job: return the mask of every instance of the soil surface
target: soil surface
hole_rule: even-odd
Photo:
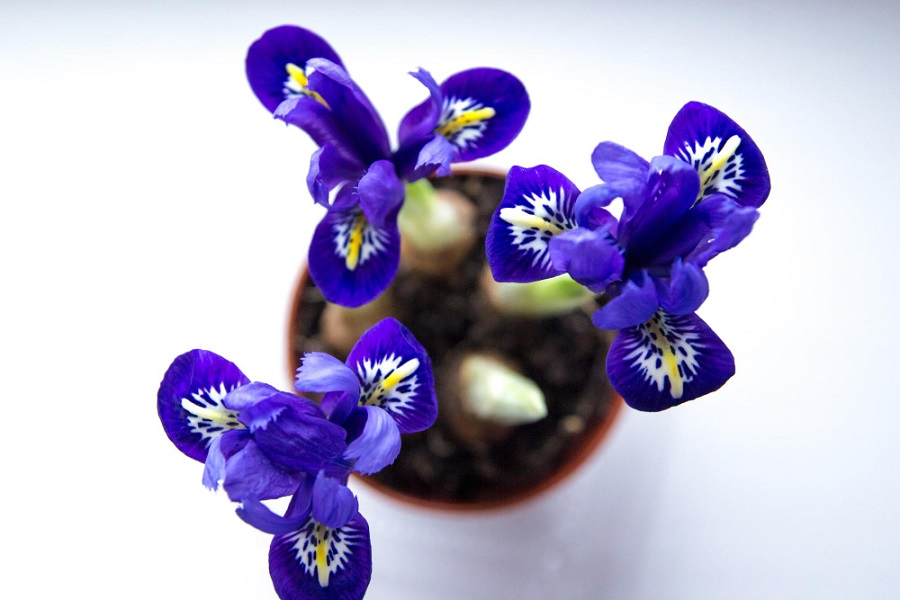
[[[533,318],[502,315],[490,307],[477,285],[485,267],[484,239],[488,223],[503,194],[504,180],[491,175],[463,174],[435,180],[435,187],[455,189],[469,198],[477,207],[478,239],[462,264],[442,278],[424,277],[401,269],[391,289],[397,309],[392,315],[406,325],[428,351],[434,366],[439,403],[439,419],[428,431],[403,437],[402,450],[394,464],[365,479],[393,493],[426,503],[451,504],[461,508],[503,504],[541,489],[574,467],[599,441],[597,430],[608,424],[619,402],[605,375],[605,361],[610,335],[595,329],[587,312],[579,309],[561,317]],[[549,416],[535,423],[516,427],[483,427],[468,421],[454,404],[458,398],[452,373],[461,356],[470,349],[495,354],[534,380],[546,396]],[[304,277],[291,324],[294,365],[305,351],[325,351],[346,359],[319,339],[320,320],[326,302],[309,277]]]

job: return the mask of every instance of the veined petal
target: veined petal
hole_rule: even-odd
[[[320,471],[315,480],[312,492],[312,518],[319,523],[333,529],[342,527],[349,522],[358,511],[358,501],[349,488],[338,480],[327,476]]]
[[[236,413],[223,405],[223,399],[229,392],[249,382],[248,378],[231,362],[214,353],[203,350],[193,350],[177,357],[169,367],[160,385],[157,404],[158,414],[167,436],[183,453],[196,460],[204,463],[211,442],[226,431],[243,427],[237,419]]]
[[[605,230],[595,231],[583,228],[578,228],[558,234],[549,240],[551,261],[554,267],[562,270],[570,275],[573,279],[597,293],[602,293],[611,282],[621,279],[625,264],[625,260],[621,250]]]
[[[632,408],[647,411],[660,411],[707,394],[721,387],[735,372],[734,360],[730,351],[712,330],[695,314],[676,316],[660,311],[645,323],[619,331],[611,346],[607,359],[607,371],[610,380],[616,390]]]
[[[629,261],[638,264],[645,264],[653,257],[663,251],[670,239],[669,232],[689,211],[695,200],[699,184],[696,172],[682,161],[666,156],[654,157],[651,163],[650,174],[642,193],[643,200],[639,207],[629,216],[624,215],[618,230],[618,240],[626,250]]]
[[[424,430],[432,425],[437,415],[437,406],[431,362],[426,351],[407,329],[393,318],[387,318],[374,325],[361,337],[348,356],[346,364],[355,370],[362,384],[359,406],[375,406],[384,409],[397,423],[400,432],[405,434]]]
[[[450,141],[456,148],[455,162],[470,161],[493,154],[505,148],[522,130],[530,109],[530,101],[523,85],[516,77],[504,71],[490,68],[477,68],[454,74],[440,85],[442,100],[441,113],[434,131]]]
[[[743,206],[758,207],[764,203],[770,191],[770,179],[764,158],[753,140],[736,122],[714,107],[697,102],[690,102],[683,107],[674,118],[669,128],[664,147],[664,154],[677,157],[692,166],[700,175],[701,185],[697,200],[701,200],[715,193],[721,193],[731,197]]]
[[[359,197],[359,205],[368,221],[378,228],[385,228],[396,222],[398,212],[405,199],[405,187],[396,174],[393,164],[388,160],[380,160],[372,164],[358,182],[357,189]]]
[[[531,168],[513,167],[509,172],[503,197],[498,208],[493,215],[487,232],[486,251],[488,260],[494,279],[501,282],[529,282],[548,278],[562,274],[563,270],[553,265],[550,256],[550,239],[554,236],[577,227],[574,212],[574,206],[579,194],[578,188],[562,174],[549,166],[542,165]]]
[[[707,297],[709,292],[709,287],[707,279],[701,268],[694,263],[685,263],[678,257],[672,265],[668,277],[664,278],[654,278],[660,307],[668,314],[681,315],[695,312],[700,307]]]
[[[400,236],[395,220],[387,222],[385,227],[379,228],[369,221],[359,208],[343,211],[331,210],[318,225],[311,242],[309,253],[309,268],[310,276],[329,301],[348,307],[359,306],[373,299],[386,289],[395,276],[399,264],[400,246]]]
[[[309,59],[319,57],[327,59],[342,66],[340,58],[327,42],[315,33],[300,27],[289,25],[284,25],[267,31],[250,46],[246,59],[246,74],[252,90],[265,107],[271,112],[285,99],[303,94],[302,76],[299,82],[288,69],[288,63],[303,71]]]
[[[410,181],[415,181],[429,175],[434,174],[440,177],[451,175],[451,164],[455,157],[456,150],[452,143],[440,135],[435,134],[423,144],[418,152],[414,168],[406,179]]]
[[[340,65],[325,59],[311,59],[307,64],[313,70],[309,77],[309,89],[320,96],[336,119],[341,131],[341,147],[352,149],[353,156],[357,157],[363,164],[371,164],[375,161],[390,158],[390,146],[387,132],[379,115],[365,94]]]
[[[611,330],[634,326],[643,323],[657,311],[659,304],[657,293],[653,280],[646,272],[639,272],[631,275],[619,289],[618,294],[614,297],[604,306],[595,311],[592,317],[593,324],[600,329]]]
[[[371,547],[368,523],[358,511],[347,524],[339,528],[330,528],[310,518],[296,531],[275,537],[270,547],[269,560],[270,574],[279,597],[284,599],[325,600],[343,599],[358,600],[363,597],[370,581],[372,570]]]
[[[382,408],[375,406],[362,406],[355,409],[343,425],[348,431],[348,439],[352,440],[348,445],[345,458],[354,462],[354,471],[364,474],[373,474],[394,462],[400,452],[401,444],[400,431],[396,421]]]

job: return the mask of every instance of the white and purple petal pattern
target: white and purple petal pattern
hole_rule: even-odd
[[[169,367],[160,385],[157,406],[159,416],[168,437],[183,453],[201,462],[205,461],[212,441],[227,431],[244,428],[237,418],[237,413],[224,406],[223,400],[230,391],[249,383],[249,379],[231,362],[212,352],[201,350],[193,350],[177,357]]]
[[[435,130],[457,148],[457,156],[454,162],[470,161],[496,153],[506,147],[522,130],[530,109],[530,101],[523,85],[516,77],[502,70],[490,68],[477,68],[455,74],[441,84],[442,100],[441,112]]]
[[[607,373],[614,388],[632,408],[645,411],[660,411],[707,394],[720,388],[735,372],[734,359],[729,349],[697,314],[673,315],[658,310],[646,323],[620,330],[612,343],[607,359]]]
[[[577,228],[574,207],[580,191],[571,181],[554,169],[544,164],[531,168],[513,167],[509,172],[503,197],[498,208],[493,215],[487,232],[486,253],[494,279],[501,282],[531,282],[563,274],[564,270],[553,265],[550,255],[550,241],[553,236]]]
[[[315,33],[300,27],[289,25],[284,25],[268,30],[250,46],[246,59],[246,74],[251,87],[256,96],[270,112],[274,112],[280,103],[287,98],[306,95],[305,69],[307,61],[313,58],[324,58],[342,66],[340,58],[327,42]]]
[[[421,431],[431,426],[438,415],[431,362],[426,351],[405,327],[393,318],[387,318],[374,325],[361,337],[348,356],[346,364],[356,372],[361,382],[360,406],[370,406],[383,408],[396,422],[401,434]]]
[[[679,111],[670,125],[664,146],[664,154],[677,157],[691,165],[700,175],[701,185],[697,200],[701,200],[715,193],[721,193],[733,198],[743,206],[758,207],[764,203],[770,191],[770,181],[767,166],[760,150],[747,133],[729,117],[714,107],[697,102],[690,102]]]
[[[275,589],[282,600],[357,600],[363,598],[371,578],[372,569],[371,544],[368,524],[358,511],[348,523],[338,528],[330,528],[309,517],[298,530],[274,537],[270,547],[269,568]]]
[[[356,307],[372,300],[387,288],[397,271],[400,254],[400,237],[395,218],[387,220],[384,227],[376,227],[358,207],[346,211],[330,210],[317,227],[312,239],[309,252],[309,268],[310,276],[329,301],[348,307]]]

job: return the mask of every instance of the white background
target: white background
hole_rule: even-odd
[[[354,2],[3,2],[0,6],[0,339],[3,394],[0,597],[9,598],[274,598],[265,565],[269,538],[238,521],[225,497],[202,489],[199,465],[181,455],[166,439],[155,413],[155,390],[171,359],[192,347],[210,348],[236,362],[252,378],[287,387],[285,324],[290,295],[318,213],[303,185],[312,144],[303,133],[271,120],[243,80],[245,48],[268,27],[291,22],[314,29],[331,42],[392,130],[425,92],[406,72],[423,65],[440,80],[461,69],[484,65],[506,68],[524,80],[534,104],[524,132],[510,148],[484,162],[488,166],[552,164],[584,188],[597,182],[588,157],[601,140],[615,140],[648,157],[660,152],[669,120],[686,100],[703,100],[729,113],[752,135],[768,159],[773,191],[752,236],[708,267],[713,292],[700,313],[734,350],[737,375],[717,394],[661,414],[625,413],[595,460],[558,490],[523,508],[481,517],[448,517],[400,507],[357,486],[363,511],[372,525],[375,567],[370,599],[469,598],[900,598],[898,320],[895,313],[900,195],[900,47],[900,8],[883,3],[551,2],[358,3]]]

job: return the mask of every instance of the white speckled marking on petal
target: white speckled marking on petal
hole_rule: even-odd
[[[668,392],[674,400],[678,400],[683,396],[685,384],[692,381],[699,367],[697,357],[704,344],[698,342],[701,336],[690,327],[685,320],[677,324],[678,317],[659,311],[646,322],[639,326],[640,339],[627,349],[624,362],[629,363],[632,369],[639,372],[647,383],[654,385],[659,392],[663,392],[668,381]]]
[[[203,444],[208,448],[212,440],[229,430],[246,428],[243,424],[238,421],[238,413],[227,408],[223,405],[222,400],[235,386],[228,390],[223,382],[218,388],[200,389],[191,393],[191,398],[181,398],[181,406],[188,414],[187,421],[192,432],[201,436]]]
[[[352,271],[380,252],[386,250],[387,235],[369,222],[362,211],[356,211],[348,215],[346,219],[342,219],[334,223],[332,231],[336,255],[344,259],[346,268]]]
[[[287,541],[293,543],[292,549],[295,553],[296,559],[307,575],[317,580],[321,588],[327,588],[333,575],[339,570],[345,568],[350,558],[354,541],[359,537],[354,531],[347,528],[330,528],[317,522],[311,518],[299,530],[289,536]]]
[[[465,150],[470,146],[476,146],[478,141],[482,138],[488,126],[488,120],[494,116],[495,112],[493,108],[485,106],[480,102],[472,98],[463,99],[452,97],[446,97],[443,102],[441,113],[435,132],[440,134],[460,149]]]
[[[734,198],[738,197],[743,188],[740,182],[744,179],[743,158],[741,153],[737,151],[741,143],[741,138],[735,134],[724,141],[719,137],[712,138],[708,136],[704,142],[695,141],[693,147],[686,145],[678,151],[680,158],[694,167],[699,173],[701,184],[697,202],[715,193],[722,193]]]
[[[534,256],[531,263],[533,267],[550,268],[549,241],[553,236],[576,227],[574,216],[570,216],[565,208],[569,201],[563,189],[555,190],[550,189],[540,194],[523,195],[519,198],[526,203],[501,209],[499,215],[502,220],[509,224],[510,243],[523,253],[533,252]]]
[[[416,358],[406,360],[401,356],[392,353],[382,359],[375,361],[364,359],[357,366],[362,385],[359,404],[365,406],[377,406],[396,414],[402,415],[405,411],[413,408],[419,383],[416,371],[422,363]]]

